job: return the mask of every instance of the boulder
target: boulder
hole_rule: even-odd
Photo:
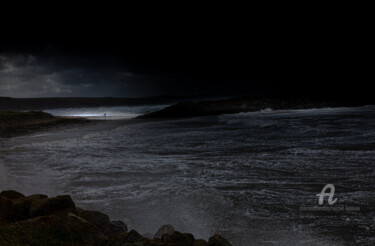
[[[0,245],[81,245],[104,245],[108,238],[95,227],[95,226],[81,218],[73,214],[69,213],[65,218],[53,215],[47,216],[41,216],[18,222],[0,226]]]
[[[13,220],[11,219],[15,216],[15,212],[13,208],[13,204],[11,200],[5,197],[0,196],[0,223],[4,223]]]
[[[120,235],[116,236],[110,245],[121,245],[128,246],[135,245],[139,245],[142,240],[146,239],[142,237],[137,231],[133,230],[129,231],[131,232],[124,233]]]
[[[159,246],[160,244],[154,242],[148,238],[144,238],[139,244],[139,246]]]
[[[153,239],[151,235],[146,238],[134,230],[127,232],[127,227],[123,221],[110,221],[109,215],[96,211],[90,211],[75,207],[75,205],[70,196],[61,196],[50,198],[44,195],[34,195],[26,197],[20,193],[13,191],[4,191],[0,193],[0,245],[76,245],[139,246],[232,246],[227,240],[217,234],[209,239],[208,243],[203,240],[195,240],[193,235],[179,232],[174,229],[172,225],[165,225],[159,228]]]
[[[162,236],[166,234],[167,235],[172,235],[175,231],[175,229],[170,225],[169,224],[161,226],[154,236],[154,239],[162,239]]]
[[[54,214],[55,215],[59,214],[61,215],[65,215],[70,212],[71,213],[75,214],[76,213],[76,209],[75,205],[70,196],[64,195],[66,196],[59,196],[51,198],[47,198],[35,200],[31,203],[30,209],[29,213],[30,217],[42,216],[46,216]]]
[[[192,246],[194,242],[194,238],[193,235],[189,234],[186,234],[175,231],[173,234],[164,234],[162,237],[162,241],[167,244],[173,246]]]
[[[128,229],[126,225],[123,221],[111,221],[110,224],[111,231],[112,231],[114,235],[116,235],[128,232]]]
[[[0,197],[4,197],[12,200],[15,199],[22,198],[26,197],[24,195],[16,191],[12,190],[5,190],[7,191],[3,191],[0,193]]]
[[[81,242],[78,244],[83,245],[102,245],[107,241],[109,237],[104,233],[98,229],[95,225],[85,220],[74,214],[70,213],[69,213],[66,224],[68,226],[69,230],[71,233],[71,238],[76,242]]]
[[[205,240],[199,239],[197,240],[195,240],[193,244],[193,246],[207,246],[208,244]]]
[[[131,232],[125,233],[127,234],[126,236],[127,242],[131,242],[132,243],[136,242],[140,242],[143,238],[137,231],[133,230],[129,231]]]
[[[96,211],[92,211],[80,209],[77,209],[77,215],[82,218],[93,224],[99,228],[101,230],[107,231],[109,226],[110,222],[109,216],[100,212]]]
[[[141,235],[145,238],[147,238],[151,240],[152,238],[153,240],[154,235],[151,233],[144,233]]]
[[[210,238],[208,242],[208,246],[232,246],[227,240],[220,235],[218,234],[216,234]]]
[[[47,198],[47,196],[41,195],[35,195],[27,197],[22,197],[15,194],[17,193],[4,193],[7,195],[5,196],[0,196],[0,218],[9,222],[13,222],[27,219],[31,218],[30,213],[31,204],[35,201]],[[6,196],[15,198],[16,199],[10,199],[6,197]],[[9,211],[5,214],[5,211]]]
[[[48,198],[47,196],[38,194],[36,195],[34,195],[26,197],[16,199],[12,201],[13,203],[13,207],[15,214],[14,218],[13,216],[13,221],[18,221],[27,219],[31,218],[30,213],[31,204],[36,201]]]
[[[84,209],[78,208],[77,209],[77,215],[98,227],[98,229],[102,231],[105,235],[111,236],[118,235],[122,233],[127,232],[127,226],[121,221],[115,221],[111,222],[109,216],[103,213],[96,211],[82,210]]]

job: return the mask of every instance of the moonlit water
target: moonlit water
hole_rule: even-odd
[[[260,245],[375,245],[375,106],[358,108],[320,109],[284,111],[273,111],[269,109],[258,112],[187,119],[126,124],[115,129],[75,135],[59,140],[49,139],[41,141],[29,136],[2,141],[0,153],[0,189],[15,189],[27,194],[44,193],[49,195],[70,194],[81,208],[100,210],[109,214],[113,220],[123,220],[131,228],[143,233],[154,233],[162,224],[172,224],[180,231],[193,233],[197,238],[207,239],[216,232],[221,233],[237,246]],[[317,195],[327,183],[335,184],[336,190],[337,206],[359,207],[361,211],[328,213],[299,211],[301,206],[317,206]]]
[[[98,107],[94,108],[90,107],[80,108],[67,108],[44,110],[44,111],[51,114],[55,116],[76,117],[84,117],[90,119],[106,119],[113,120],[126,119],[130,119],[135,117],[141,115],[165,108],[167,105],[150,105],[128,106],[118,106]]]

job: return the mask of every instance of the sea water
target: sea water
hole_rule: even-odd
[[[96,119],[100,120],[104,119],[113,120],[126,119],[130,119],[138,116],[156,111],[164,108],[169,105],[161,104],[154,105],[153,103],[149,105],[125,106],[113,106],[93,107],[75,108],[71,108],[49,109],[44,111],[51,114],[55,116],[74,117],[82,117],[90,119]]]
[[[155,233],[162,224],[171,224],[179,231],[193,233],[195,237],[206,239],[218,231],[237,246],[262,245],[375,245],[375,106],[356,108],[319,109],[274,111],[270,109],[257,112],[174,120],[152,121],[121,125],[117,128],[94,131],[79,135],[72,134],[63,139],[45,138],[41,141],[34,141],[32,135],[0,141],[0,189],[14,189],[28,194],[43,193],[50,195],[70,194],[78,206],[107,213],[114,220],[122,220],[131,228],[143,233]],[[335,187],[336,204],[329,205],[326,197],[323,205],[319,205],[317,196],[328,183]],[[304,211],[301,207],[310,208],[315,206],[359,208],[354,211]]]

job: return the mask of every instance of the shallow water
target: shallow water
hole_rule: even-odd
[[[14,189],[27,193],[45,193],[52,196],[65,193],[70,194],[79,206],[89,209],[97,209],[109,214],[113,220],[124,220],[128,225],[142,233],[153,233],[163,224],[172,224],[180,231],[193,233],[196,237],[206,239],[216,232],[220,232],[237,246],[260,245],[375,245],[375,214],[374,209],[375,195],[375,106],[357,108],[321,109],[282,111],[269,111],[165,121],[146,122],[126,125],[116,128],[71,135],[63,139],[45,138],[41,141],[35,141],[32,136],[2,141],[0,153],[0,189]],[[300,211],[301,206],[318,206],[317,195],[328,182],[336,187],[334,197],[339,200],[332,206],[339,207],[347,206],[356,207],[361,211],[313,212]],[[324,206],[329,207],[326,197]]]

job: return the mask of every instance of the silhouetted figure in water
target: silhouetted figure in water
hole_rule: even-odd
[[[104,113],[104,117],[106,120],[106,113]]]

